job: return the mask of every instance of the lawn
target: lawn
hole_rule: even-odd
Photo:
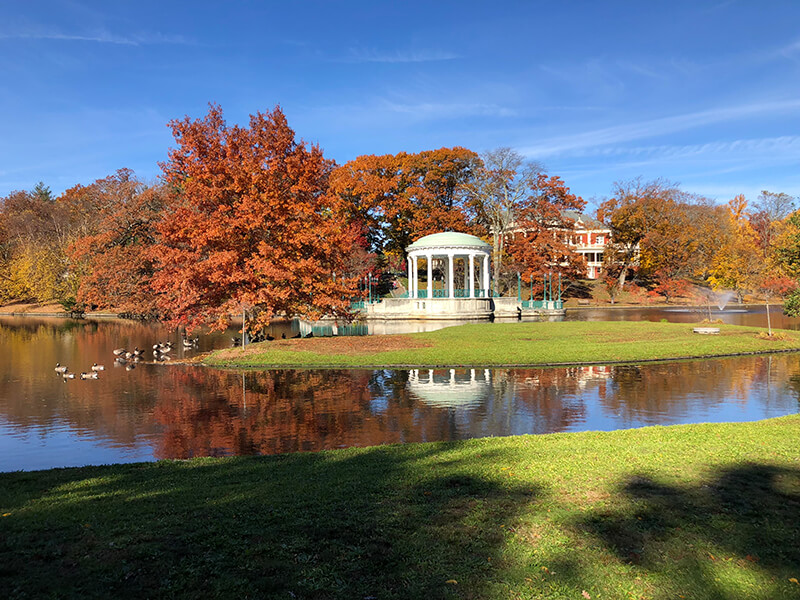
[[[800,349],[800,334],[782,330],[772,339],[766,339],[766,329],[720,324],[720,335],[701,335],[692,333],[693,325],[658,322],[536,322],[538,323],[474,324],[451,327],[432,332],[406,335],[296,339],[257,343],[245,349],[219,350],[198,359],[206,364],[217,366],[290,367],[360,366],[365,367],[418,366],[525,366],[576,363],[601,363],[714,356]]]
[[[619,431],[558,434],[338,450],[309,454],[208,459],[0,474],[0,587],[7,598],[86,597],[390,599],[399,598],[696,599],[800,599],[800,415],[753,423],[692,425]]]

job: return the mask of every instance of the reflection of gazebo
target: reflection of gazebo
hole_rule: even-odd
[[[408,389],[413,395],[426,404],[440,408],[453,408],[472,409],[478,407],[490,397],[492,389],[491,382],[491,374],[489,369],[461,371],[453,369],[435,371],[431,369],[427,370],[411,369],[407,385]]]
[[[409,298],[427,299],[484,298],[489,298],[489,267],[490,245],[475,236],[454,232],[444,232],[424,236],[407,247],[409,266]],[[424,259],[427,275],[423,287],[419,281],[419,266]],[[444,286],[440,290],[434,287],[434,269],[440,272]],[[459,265],[462,276],[459,282],[456,278],[456,270]]]

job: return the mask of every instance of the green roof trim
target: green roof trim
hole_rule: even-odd
[[[473,235],[456,232],[442,232],[425,236],[417,240],[405,249],[408,251],[424,248],[455,247],[472,247],[487,250],[491,248],[490,244]]]

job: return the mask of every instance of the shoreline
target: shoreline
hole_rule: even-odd
[[[238,348],[218,350],[199,356],[189,363],[222,368],[244,369],[315,368],[329,369],[354,368],[488,368],[565,367],[587,365],[662,362],[768,354],[800,351],[800,333],[780,329],[777,336],[765,337],[766,328],[722,325],[720,335],[703,336],[693,333],[691,324],[638,321],[563,321],[559,322],[473,324],[456,326],[425,333],[333,338],[308,338],[256,343],[243,350]]]
[[[579,312],[593,310],[654,310],[677,309],[681,312],[696,312],[700,313],[707,312],[708,308],[706,305],[660,304],[593,304],[595,305],[571,306],[564,306],[566,312],[574,311]],[[43,308],[55,305],[41,305],[33,304],[7,305],[12,307],[19,306],[21,310],[5,310],[5,307],[0,307],[0,316],[22,316],[56,318],[99,318],[103,319],[112,318],[125,319],[117,312],[95,312],[83,313],[81,317],[76,317],[65,311],[51,311],[37,312],[37,308]],[[724,313],[726,309],[751,309],[765,307],[764,303],[745,303],[741,304],[727,304],[724,309],[712,308],[712,313]],[[770,308],[782,307],[783,303],[769,303]]]
[[[203,356],[196,357],[196,361],[189,360],[171,361],[168,366],[184,365],[218,369],[251,370],[268,369],[272,370],[289,369],[295,370],[306,369],[323,370],[358,369],[370,370],[379,369],[442,369],[446,368],[459,369],[498,368],[503,369],[544,368],[558,368],[607,365],[618,366],[645,363],[649,364],[654,363],[677,362],[707,359],[728,358],[794,353],[800,353],[800,347],[796,348],[752,351],[720,354],[691,355],[671,357],[616,360],[597,360],[569,362],[515,363],[493,363],[489,365],[482,363],[446,364],[383,364],[379,366],[350,366],[338,364],[306,364],[302,363],[294,364],[284,363],[251,365],[243,364],[227,363],[223,365],[206,363],[202,362]]]

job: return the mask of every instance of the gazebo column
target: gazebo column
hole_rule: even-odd
[[[408,294],[409,298],[415,298],[415,293],[413,287],[413,279],[412,275],[413,269],[413,261],[411,256],[408,256],[407,260],[408,266]]]
[[[454,298],[454,253],[449,251],[448,255],[448,298]]]
[[[469,292],[468,297],[471,298],[475,297],[474,290],[474,259],[475,257],[473,253],[469,253]]]
[[[462,259],[463,269],[463,282],[462,287],[464,291],[464,297],[470,297],[466,293],[469,283],[469,275],[467,267],[467,257],[463,255]]]
[[[430,254],[426,254],[427,266],[427,296],[430,300],[433,296],[433,290],[432,285],[433,281],[432,272],[432,253],[428,253]]]
[[[413,297],[416,298],[418,294],[418,258],[415,254],[412,258],[413,272]]]
[[[490,298],[489,283],[489,256],[487,253],[483,258],[483,276],[484,298]]]

